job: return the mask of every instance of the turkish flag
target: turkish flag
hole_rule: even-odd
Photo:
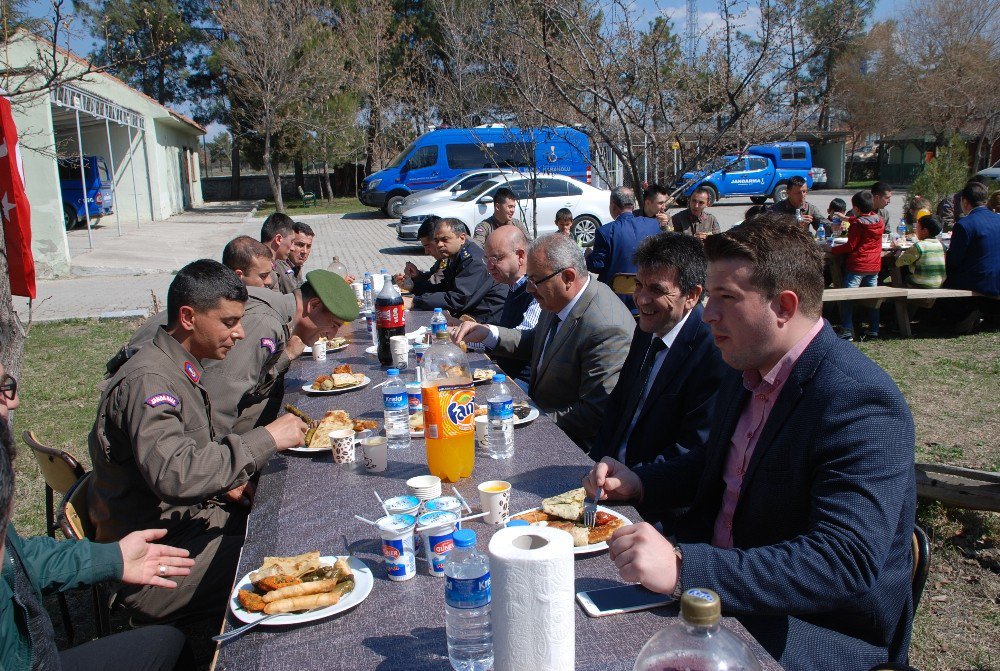
[[[0,139],[0,215],[2,219],[12,294],[32,298],[36,298],[35,269],[31,246],[30,206],[24,187],[23,173],[16,129],[13,119],[11,104],[7,97],[0,95],[0,125],[2,132]]]

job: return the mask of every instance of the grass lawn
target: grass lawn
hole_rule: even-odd
[[[299,197],[284,200],[285,213],[294,218],[296,215],[313,214],[345,214],[357,212],[377,212],[377,208],[369,208],[358,201],[356,197],[341,197],[335,198],[330,202],[320,199],[308,207],[302,207],[302,202]],[[258,209],[257,216],[266,216],[276,211],[273,200],[265,200]]]
[[[869,188],[876,183],[877,180],[862,180],[860,181],[851,181],[847,182],[844,188],[849,189],[864,189]]]
[[[916,453],[918,461],[935,461],[981,469],[1000,470],[1000,450],[996,436],[998,401],[1000,397],[1000,332],[990,331],[970,336],[893,340],[859,343],[861,350],[885,368],[899,385],[911,406],[916,424]],[[933,550],[930,575],[914,624],[911,664],[923,671],[954,669],[1000,670],[1000,515],[945,508],[939,504],[922,502],[918,510],[919,522],[932,537]],[[133,322],[72,321],[33,324],[26,347],[20,390],[22,406],[15,414],[15,432],[32,429],[43,443],[69,450],[90,468],[85,440],[92,424],[99,395],[95,385],[102,379],[105,362],[125,343],[137,324]],[[44,487],[37,466],[25,447],[19,445],[15,523],[22,536],[44,533]],[[85,601],[79,617],[89,619]],[[57,631],[61,631],[56,610],[52,610]]]

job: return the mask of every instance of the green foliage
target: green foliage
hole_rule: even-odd
[[[934,159],[927,163],[910,188],[909,193],[922,196],[935,205],[943,198],[960,190],[967,181],[969,174],[969,155],[966,143],[959,135],[953,135],[946,147],[939,148]]]

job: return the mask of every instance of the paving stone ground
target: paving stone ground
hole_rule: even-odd
[[[176,270],[192,260],[206,257],[219,259],[225,242],[240,234],[258,236],[263,218],[254,216],[254,203],[250,202],[212,203],[163,221],[140,224],[123,222],[124,235],[119,237],[113,217],[93,231],[94,249],[89,248],[86,230],[77,229],[69,234],[72,257],[72,277],[40,281],[31,319],[38,321],[98,317],[104,313],[151,309],[154,294],[164,308],[167,289]],[[359,212],[343,215],[296,215],[297,219],[308,223],[316,232],[313,251],[305,269],[326,268],[335,254],[351,272],[359,276],[366,270],[378,271],[381,267],[396,273],[409,259],[422,268],[430,267],[431,259],[423,255],[419,246],[401,243],[396,239],[395,220],[383,218],[380,212],[359,206]],[[711,209],[725,230],[738,223],[751,202],[740,199],[728,199]],[[851,198],[848,191],[819,190],[811,193],[808,199],[824,211],[832,197]],[[895,222],[900,215],[904,193],[894,194],[889,213]],[[15,307],[24,321],[28,318],[28,301],[15,296]]]

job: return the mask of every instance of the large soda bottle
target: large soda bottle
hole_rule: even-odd
[[[671,622],[649,640],[641,650],[632,671],[760,671],[760,666],[746,644],[736,636],[720,626],[721,612],[721,601],[714,591],[702,588],[693,588],[685,591],[681,599],[681,611],[680,618]]]
[[[376,324],[376,339],[378,359],[382,365],[389,365],[393,362],[390,348],[390,337],[398,335],[405,335],[405,316],[402,296],[389,277],[384,275],[382,287],[375,300]]]
[[[423,359],[422,399],[424,414],[425,438],[428,465],[430,473],[448,482],[455,482],[472,474],[474,463],[474,434],[475,393],[466,357],[460,348],[452,344],[446,331],[437,334]]]

